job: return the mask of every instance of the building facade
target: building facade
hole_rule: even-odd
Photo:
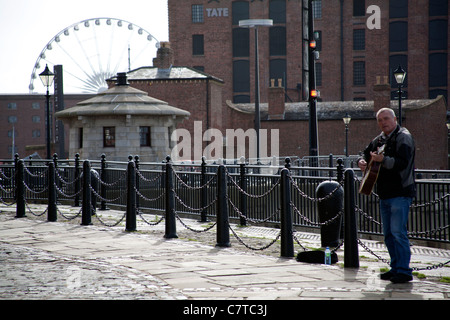
[[[404,93],[408,99],[428,99],[443,95],[447,100],[449,84],[449,6],[447,0],[418,0],[413,2],[405,0],[314,0],[313,4],[314,14],[314,28],[318,36],[316,49],[321,53],[316,63],[316,83],[322,101],[373,100],[373,88],[377,77],[389,76],[392,98],[396,95],[396,85],[391,73],[400,65],[407,72]],[[270,79],[281,79],[286,92],[286,101],[304,101],[301,93],[303,68],[302,59],[302,7],[304,0],[188,0],[184,1],[168,0],[169,20],[169,39],[174,49],[174,64],[197,68],[224,80],[223,99],[237,103],[254,102],[254,46],[255,42],[253,30],[239,27],[239,20],[250,19],[273,19],[273,27],[259,27],[259,57],[261,101],[266,102]]]
[[[46,158],[46,99],[44,95],[32,94],[8,94],[0,96],[0,159],[13,159],[16,152],[22,157],[30,155],[37,152],[41,158]],[[52,152],[57,152],[62,158],[66,156],[58,152],[59,138],[57,122],[54,121],[54,117],[52,116],[51,144]],[[80,101],[85,100],[93,96],[80,94],[79,95],[67,94],[63,97],[66,108],[70,108]],[[52,97],[50,103],[50,109],[51,115],[53,115],[54,98]],[[68,146],[69,140],[67,135],[65,135],[65,146]],[[63,149],[68,150],[68,148]]]

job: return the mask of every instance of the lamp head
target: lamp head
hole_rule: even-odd
[[[347,113],[346,114],[343,118],[344,124],[347,125],[349,124],[351,120],[351,116]]]
[[[48,88],[49,87],[52,85],[54,78],[55,75],[49,69],[47,64],[43,72],[39,74],[39,76],[44,86]]]
[[[399,64],[398,68],[393,72],[396,81],[399,85],[403,84],[404,81],[406,76],[406,70],[405,72]]]
[[[261,26],[272,26],[273,24],[273,20],[271,19],[248,19],[244,20],[240,20],[239,22],[239,26],[241,27],[245,27],[250,28]]]

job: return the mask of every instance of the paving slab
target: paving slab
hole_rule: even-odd
[[[378,273],[369,268],[350,269],[337,265],[327,266],[319,264],[298,263],[294,258],[283,258],[230,248],[223,248],[184,239],[164,239],[161,233],[124,232],[123,227],[81,226],[63,222],[49,222],[25,218],[16,219],[12,213],[0,213],[0,285],[0,299],[45,299],[49,298],[76,299],[130,299],[215,300],[237,299],[262,300],[321,299],[325,300],[346,299],[356,300],[363,299],[375,300],[394,299],[450,299],[450,284],[415,279],[407,285],[395,285],[377,278]],[[32,265],[38,272],[29,269],[27,264]],[[53,270],[45,275],[44,270]],[[445,253],[441,259],[447,259]],[[7,258],[14,255],[14,259]]]

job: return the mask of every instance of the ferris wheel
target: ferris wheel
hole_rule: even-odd
[[[160,42],[146,30],[128,21],[111,18],[93,18],[76,23],[62,30],[49,41],[39,55],[34,65],[29,86],[30,93],[34,93],[36,89],[44,89],[39,80],[39,74],[47,64],[52,71],[54,65],[63,65],[64,93],[96,93],[107,89],[106,79],[113,77],[119,72],[124,72],[139,67],[152,65],[152,59],[156,56],[156,52]],[[39,82],[36,86],[35,81]]]

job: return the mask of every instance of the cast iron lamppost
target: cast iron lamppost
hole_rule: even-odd
[[[47,64],[43,72],[39,74],[39,76],[43,84],[47,89],[46,96],[46,145],[47,153],[46,157],[47,159],[51,159],[50,152],[51,154],[50,147],[50,142],[51,144],[50,135],[51,128],[50,117],[50,99],[49,88],[52,84],[55,76],[48,68]]]
[[[401,127],[402,125],[402,89],[403,83],[406,77],[406,71],[404,71],[400,65],[398,67],[393,73],[394,76],[398,86],[399,105],[398,118],[398,122]]]
[[[259,106],[260,99],[259,76],[259,68],[258,45],[258,27],[269,26],[269,27],[273,25],[273,19],[248,19],[246,20],[239,20],[239,27],[251,28],[255,28],[255,127],[257,139],[257,162],[259,165],[260,159],[260,104]]]
[[[346,140],[345,153],[346,157],[348,158],[349,155],[348,150],[348,134],[349,128],[348,126],[351,120],[351,116],[347,113],[346,114],[343,118],[343,121],[345,125]]]

